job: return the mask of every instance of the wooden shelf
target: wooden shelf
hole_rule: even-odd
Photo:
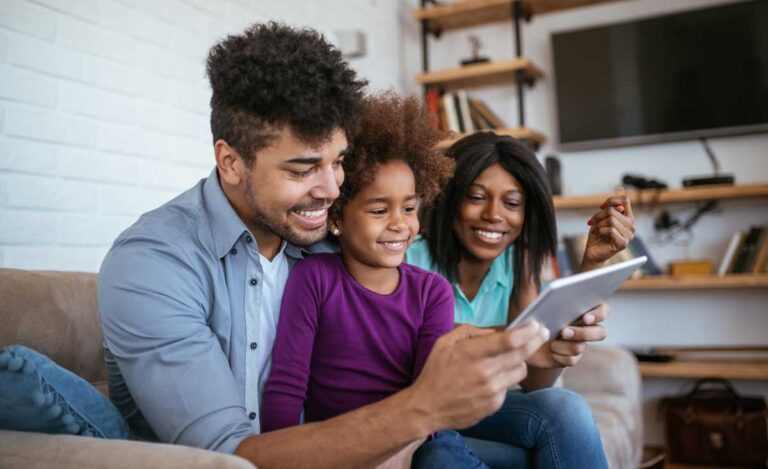
[[[768,274],[730,274],[722,277],[711,275],[694,276],[696,275],[674,277],[665,275],[659,276],[651,276],[628,280],[621,286],[620,291],[647,291],[670,290],[715,289],[758,288],[768,288]]]
[[[768,361],[735,361],[731,360],[725,361],[695,361],[691,360],[685,361],[680,360],[663,363],[655,363],[643,362],[639,363],[641,374],[645,377],[686,378],[720,377],[731,379],[768,380]]]
[[[412,17],[419,21],[426,20],[431,31],[446,31],[481,25],[508,21],[512,20],[512,0],[465,0],[452,3],[416,9],[412,11]],[[524,2],[524,9],[534,15],[544,14],[566,9],[608,2],[613,0],[530,0]]]
[[[631,203],[636,206],[649,205],[665,203],[690,202],[694,201],[768,197],[768,184],[749,184],[747,185],[719,185],[670,190],[634,190],[627,192]],[[593,209],[597,207],[608,197],[613,194],[599,194],[586,196],[553,196],[554,207],[559,210],[578,209],[586,208]]]
[[[456,68],[420,74],[415,77],[416,81],[422,85],[440,86],[445,89],[465,88],[501,84],[516,83],[516,75],[518,71],[525,71],[527,76],[537,79],[542,77],[544,73],[525,57],[503,61],[475,64]]]
[[[498,135],[508,135],[517,139],[533,141],[540,145],[546,142],[546,137],[542,134],[536,131],[526,127],[521,127],[517,128],[487,129],[481,131],[492,131]],[[458,140],[469,134],[456,134],[451,138],[443,141],[438,144],[438,148],[446,148]]]

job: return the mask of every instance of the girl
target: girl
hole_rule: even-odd
[[[402,263],[406,250],[419,231],[417,212],[419,200],[427,202],[437,194],[442,183],[450,176],[452,162],[434,149],[441,136],[431,126],[424,109],[416,98],[402,99],[391,93],[367,99],[360,133],[354,137],[352,150],[345,159],[345,182],[329,216],[329,228],[340,249],[340,254],[316,254],[298,264],[291,273],[285,289],[273,355],[271,374],[265,387],[262,416],[262,430],[270,431],[298,424],[303,409],[306,422],[323,420],[382,399],[410,385],[419,373],[436,339],[451,330],[453,322],[453,295],[449,283],[439,275]],[[452,463],[467,466],[477,463],[458,435],[442,432],[431,444],[450,456]],[[409,465],[410,452],[398,461]]]
[[[457,141],[447,152],[456,162],[455,176],[447,185],[427,216],[428,226],[425,237],[415,241],[408,251],[407,262],[440,273],[451,282],[455,300],[455,322],[502,329],[539,294],[541,269],[545,259],[555,253],[557,240],[554,208],[545,172],[531,150],[512,138],[488,132],[475,134]],[[490,465],[525,465],[535,460],[537,467],[606,467],[599,435],[587,404],[577,395],[561,388],[550,388],[564,367],[575,365],[583,354],[586,341],[602,340],[606,333],[598,323],[607,315],[607,306],[601,306],[582,316],[583,326],[565,328],[557,339],[544,345],[528,361],[528,376],[521,384],[524,391],[510,391],[502,409],[462,434],[482,441],[467,440],[481,459]],[[611,197],[588,222],[592,226],[581,270],[595,268],[627,246],[634,233],[634,224],[629,201],[624,197]],[[425,445],[415,457],[427,464],[440,464],[440,455]],[[489,446],[488,440],[507,444]]]

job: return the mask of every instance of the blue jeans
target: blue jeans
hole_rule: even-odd
[[[439,432],[424,443],[415,451],[412,461],[412,468],[456,468],[487,469],[487,467],[473,452],[468,446],[463,437],[457,432],[453,430],[446,430]]]
[[[414,467],[423,468],[446,467],[474,467],[507,468],[511,467],[560,468],[579,468],[602,469],[608,467],[597,428],[589,405],[577,394],[564,388],[546,388],[529,393],[518,390],[509,391],[501,409],[474,426],[460,432],[467,447],[463,453],[457,443],[448,451],[438,446],[431,447],[426,442],[414,455]]]

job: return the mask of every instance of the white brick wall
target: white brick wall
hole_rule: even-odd
[[[325,32],[346,28],[361,29],[368,35],[368,56],[351,62],[354,68],[371,81],[372,88],[402,88],[400,51],[403,46],[400,35],[409,7],[401,0],[315,1],[291,0],[266,1],[226,0],[0,0],[0,267],[95,271],[114,238],[142,213],[164,203],[208,174],[214,164],[208,123],[210,94],[203,70],[208,48],[224,35],[239,32],[250,23],[274,19],[297,25],[308,25]]]

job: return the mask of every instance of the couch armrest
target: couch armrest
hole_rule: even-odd
[[[592,408],[601,436],[610,468],[637,468],[642,455],[643,437],[642,412],[642,391],[641,378],[637,362],[633,355],[626,350],[614,347],[590,345],[580,363],[563,374],[563,386],[582,395]]]
[[[142,469],[165,469],[171,467],[233,469],[253,469],[254,465],[237,456],[177,445],[124,440],[108,440],[68,435],[52,435],[37,433],[0,430],[0,458],[3,467],[21,467],[28,469],[59,467],[81,468],[86,467],[133,468]]]

